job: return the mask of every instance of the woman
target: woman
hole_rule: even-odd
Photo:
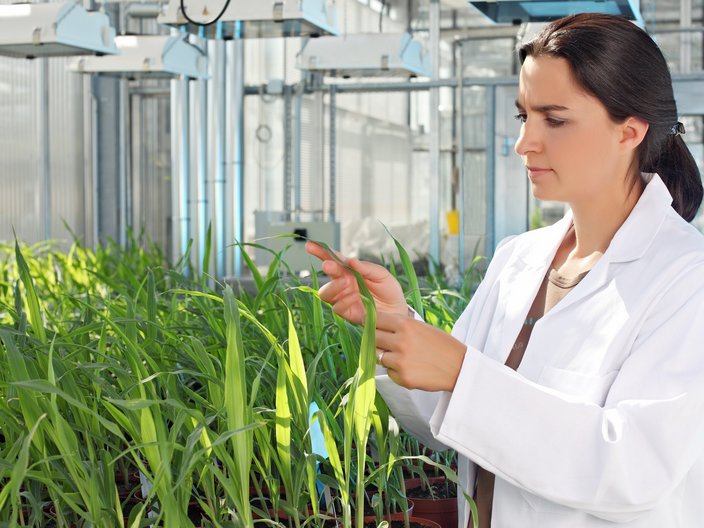
[[[363,274],[377,305],[378,388],[403,426],[433,448],[453,447],[460,456],[459,474],[467,490],[474,490],[481,528],[622,527],[654,528],[703,526],[704,474],[704,237],[689,224],[702,201],[702,182],[693,160],[682,139],[669,73],[661,52],[647,34],[626,20],[610,16],[584,14],[557,20],[518,51],[522,65],[517,107],[522,129],[515,149],[525,163],[535,197],[564,201],[571,209],[559,223],[506,240],[497,249],[479,289],[449,335],[410,316],[399,284],[381,267],[351,259],[348,264]],[[324,260],[323,269],[332,279],[319,293],[341,316],[361,323],[364,310],[352,276],[320,248],[309,243],[308,251]],[[468,526],[469,510],[461,499],[460,527]]]

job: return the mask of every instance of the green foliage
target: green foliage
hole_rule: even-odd
[[[542,214],[542,210],[538,207],[536,207],[530,216],[530,230],[534,230],[543,227],[544,223]]]
[[[305,284],[286,273],[285,255],[277,255],[266,273],[260,272],[249,258],[245,258],[257,287],[250,293],[218,283],[206,275],[196,276],[185,257],[172,267],[158,248],[131,237],[126,249],[110,243],[93,251],[75,243],[67,253],[58,252],[49,244],[0,246],[0,526],[177,526],[248,527],[254,524],[321,527],[333,511],[348,525],[362,526],[361,504],[366,496],[379,517],[406,501],[400,467],[414,454],[404,450],[403,437],[375,389],[374,306],[362,283],[367,318],[363,329],[341,320],[317,297],[318,277]],[[479,277],[475,261],[461,290],[451,289],[440,275],[419,280],[400,245],[403,273],[399,277],[414,308],[430,322],[448,330],[468,300]],[[312,425],[320,426],[329,457],[325,459],[312,452]],[[333,500],[320,508],[318,485],[322,481]],[[308,412],[313,402],[321,409],[311,417]]]

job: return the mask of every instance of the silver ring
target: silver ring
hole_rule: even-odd
[[[382,363],[382,359],[385,352],[384,350],[379,350],[376,355],[378,365],[383,366]]]

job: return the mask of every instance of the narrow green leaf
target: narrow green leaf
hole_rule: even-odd
[[[277,375],[276,388],[275,434],[276,438],[276,447],[280,465],[281,476],[285,487],[289,492],[292,488],[291,453],[291,414],[289,405],[287,375],[287,366],[285,358],[282,353],[279,359],[279,363]]]
[[[26,299],[29,310],[29,321],[32,326],[32,330],[36,336],[45,345],[47,341],[42,314],[39,301],[27,263],[19,247],[19,243],[15,239],[15,253],[21,280],[24,286]]]
[[[20,500],[20,489],[27,473],[29,462],[29,452],[32,441],[42,420],[46,419],[46,414],[42,414],[33,425],[26,437],[22,441],[22,446],[20,450],[19,455],[13,467],[12,473],[9,481],[0,492],[0,511],[3,507],[9,494],[12,494],[14,504],[19,504]],[[13,505],[13,509],[16,507]]]
[[[231,288],[227,285],[223,297],[227,344],[225,362],[225,383],[224,387],[225,405],[228,429],[233,430],[242,429],[252,423],[251,409],[247,405],[247,378],[245,368],[245,355],[240,326],[240,315],[239,308]],[[236,499],[238,512],[246,526],[250,526],[252,522],[249,504],[249,476],[253,454],[253,436],[251,432],[232,436],[232,442],[235,467],[235,474],[231,476],[238,484]]]
[[[399,253],[400,258],[403,271],[408,281],[409,288],[407,295],[410,299],[410,303],[414,310],[424,319],[424,309],[417,277],[411,260],[405,249],[398,240],[394,237],[386,226],[384,227],[393,240]]]
[[[308,387],[304,362],[299,341],[293,321],[293,317],[289,309],[288,312],[288,346],[290,369],[292,374],[291,387],[296,405],[296,419],[302,421],[308,419]]]
[[[30,378],[24,356],[20,353],[11,335],[5,331],[0,331],[0,336],[5,345],[11,379],[18,380],[16,383],[20,383],[27,382]],[[39,403],[39,399],[36,394],[29,390],[18,390],[18,397],[23,418],[28,426],[32,427],[39,422],[40,418],[44,413]],[[32,436],[34,442],[42,453],[45,449],[44,435],[40,433]]]
[[[207,283],[207,278],[209,277],[210,273],[211,245],[212,247],[212,224],[213,223],[209,222],[206,236],[204,252],[201,271],[201,286],[205,287]]]
[[[148,321],[146,329],[147,337],[153,341],[157,339],[157,298],[155,280],[154,275],[152,270],[148,268],[147,273],[147,321]]]

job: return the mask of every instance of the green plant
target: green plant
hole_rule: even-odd
[[[379,519],[406,501],[399,466],[407,460],[394,421],[374,387],[374,310],[366,293],[367,319],[364,329],[341,320],[317,297],[317,276],[306,285],[286,271],[285,255],[279,253],[264,273],[245,257],[256,284],[256,293],[236,292],[205,275],[196,275],[187,254],[172,266],[156,246],[133,235],[124,249],[111,241],[93,251],[76,242],[65,252],[50,244],[0,246],[0,527],[11,526],[250,526],[254,523],[295,527],[322,527],[328,514],[318,506],[318,484],[329,487],[346,526],[360,525],[366,493]],[[448,326],[470,293],[455,292],[438,278],[407,278],[410,268],[401,265],[399,277],[413,306],[441,326]],[[317,422],[324,434],[329,458],[313,453],[309,431]],[[311,419],[310,408],[314,402],[320,410]],[[209,269],[207,253],[201,269]]]

